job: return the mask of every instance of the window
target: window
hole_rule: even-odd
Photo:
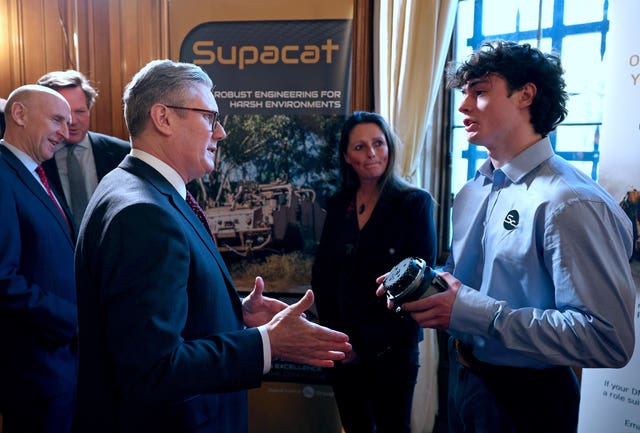
[[[556,152],[596,180],[599,157],[598,148],[599,129],[602,119],[604,88],[603,58],[609,24],[607,17],[608,0],[466,0],[460,0],[453,44],[453,55],[457,61],[462,61],[485,40],[502,39],[529,43],[545,52],[554,52],[560,55],[565,72],[566,89],[569,94],[568,117],[548,136]],[[462,115],[457,110],[461,96],[460,91],[452,91],[451,136],[451,191],[454,195],[473,174],[487,156],[486,150],[467,143],[462,123]]]

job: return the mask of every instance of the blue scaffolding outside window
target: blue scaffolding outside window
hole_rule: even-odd
[[[497,0],[460,0],[454,45],[454,55],[457,61],[462,61],[485,40],[502,39],[528,43],[546,52],[556,52],[562,59],[569,96],[567,119],[548,136],[556,153],[572,163],[596,180],[598,175],[599,149],[599,136],[602,117],[604,89],[604,74],[602,70],[602,62],[606,46],[606,37],[609,29],[608,10],[608,0],[513,0],[509,2]],[[467,142],[462,123],[462,117],[458,110],[460,93],[454,91],[452,121],[452,186],[451,191],[455,194],[464,183],[474,175],[478,166],[488,156],[485,150]]]

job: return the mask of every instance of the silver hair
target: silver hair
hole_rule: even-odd
[[[213,86],[212,80],[200,67],[190,63],[175,62],[170,60],[155,60],[150,62],[137,72],[125,89],[123,97],[125,120],[131,137],[136,137],[144,130],[149,120],[151,107],[157,103],[180,105],[184,103],[189,89],[198,84],[203,84],[212,90]]]

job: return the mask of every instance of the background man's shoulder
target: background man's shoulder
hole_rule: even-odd
[[[117,137],[112,136],[96,132],[90,131],[88,133],[90,139],[93,144],[103,143],[111,146],[115,146],[127,150],[127,154],[131,147],[130,143]]]

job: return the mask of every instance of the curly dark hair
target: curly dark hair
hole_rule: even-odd
[[[535,132],[545,136],[555,129],[557,125],[563,121],[567,114],[566,104],[568,96],[565,90],[566,85],[562,76],[564,72],[559,57],[554,54],[546,54],[526,43],[522,44],[508,41],[497,40],[485,42],[462,64],[450,63],[447,73],[447,88],[462,88],[471,80],[484,77],[490,74],[497,74],[505,79],[510,93],[520,89],[527,83],[533,83],[538,90],[530,107],[531,119]]]

